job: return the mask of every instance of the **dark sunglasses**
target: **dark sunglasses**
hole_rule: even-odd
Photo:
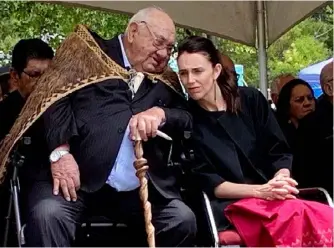
[[[28,72],[23,70],[23,74],[24,73],[31,78],[36,78],[41,76],[42,74],[42,72],[38,71],[34,71]]]

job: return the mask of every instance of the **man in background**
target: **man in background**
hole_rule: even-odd
[[[49,65],[53,56],[53,51],[46,43],[39,39],[29,39],[25,40],[20,40],[15,46],[13,50],[12,61],[12,66],[10,69],[9,78],[6,82],[10,82],[8,89],[9,94],[7,96],[0,104],[0,141],[9,133],[10,129],[14,123],[23,107],[26,100],[34,88],[35,78],[39,77]],[[10,92],[14,88],[18,89]]]
[[[277,105],[278,97],[279,94],[283,86],[287,83],[296,78],[291,74],[283,74],[276,77],[271,84],[271,97],[272,101],[275,105],[275,106]]]
[[[229,56],[222,54],[220,54],[220,57],[222,65],[224,69],[224,73],[229,77],[227,78],[234,78],[232,79],[236,81],[234,82],[238,82],[238,74],[237,74],[235,69],[235,65],[231,58]]]
[[[296,157],[295,169],[294,169],[297,181],[299,181],[300,187],[324,187],[333,197],[333,62],[331,62],[322,69],[320,76],[320,82],[323,93],[317,101],[316,110],[302,119],[299,125],[298,134],[298,149],[299,151]]]
[[[39,39],[27,39],[25,40],[20,40],[14,47],[12,55],[12,65],[10,69],[6,68],[4,76],[5,84],[10,84],[4,87],[8,94],[0,104],[0,142],[9,132],[19,115],[28,97],[33,90],[35,79],[41,75],[50,63],[53,56],[53,50],[46,43]],[[29,141],[30,145],[20,146],[20,153],[25,156],[25,161],[24,165],[19,172],[22,177],[20,177],[21,189],[23,191],[27,190],[24,182],[37,177],[41,167],[45,163],[49,164],[48,157],[48,153],[43,134],[43,123],[39,120],[26,132],[25,136]],[[9,191],[9,181],[10,175],[4,183],[0,186],[0,239],[2,242],[4,232],[5,222],[5,216],[8,207]]]

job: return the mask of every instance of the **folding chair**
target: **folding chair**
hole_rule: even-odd
[[[8,243],[9,231],[11,227],[12,221],[12,212],[14,208],[15,223],[17,239],[17,243],[18,247],[23,247],[21,246],[25,244],[24,231],[25,226],[22,226],[21,222],[20,207],[19,199],[20,185],[18,174],[19,168],[23,166],[25,157],[19,154],[17,147],[13,153],[11,157],[10,162],[12,165],[13,170],[12,174],[12,178],[10,180],[10,193],[8,209],[6,217],[6,225],[5,229],[3,247],[7,247]]]

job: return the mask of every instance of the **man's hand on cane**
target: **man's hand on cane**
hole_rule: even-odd
[[[147,110],[137,114],[133,116],[130,120],[129,124],[130,132],[130,136],[131,140],[135,140],[137,135],[138,133],[140,137],[143,141],[147,141],[149,137],[155,137],[157,134],[159,126],[165,121],[165,114],[164,110],[158,107],[154,107]]]

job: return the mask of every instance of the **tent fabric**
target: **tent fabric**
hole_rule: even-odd
[[[312,65],[301,70],[298,75],[299,78],[304,80],[304,81],[308,82],[314,91],[315,97],[319,97],[322,93],[322,91],[320,83],[320,75],[321,71],[324,66],[334,60],[333,59],[333,58],[326,60],[316,64]]]
[[[135,1],[49,1],[53,3],[60,3],[70,5],[80,5],[86,7],[130,14],[136,13],[140,9],[154,5],[163,8],[172,18],[178,26],[192,28],[202,31],[206,33],[238,42],[255,47],[256,45],[256,31],[257,21],[256,1]],[[272,44],[276,40],[297,23],[310,15],[315,10],[322,6],[328,1],[265,1],[265,6],[267,19],[268,45]]]

